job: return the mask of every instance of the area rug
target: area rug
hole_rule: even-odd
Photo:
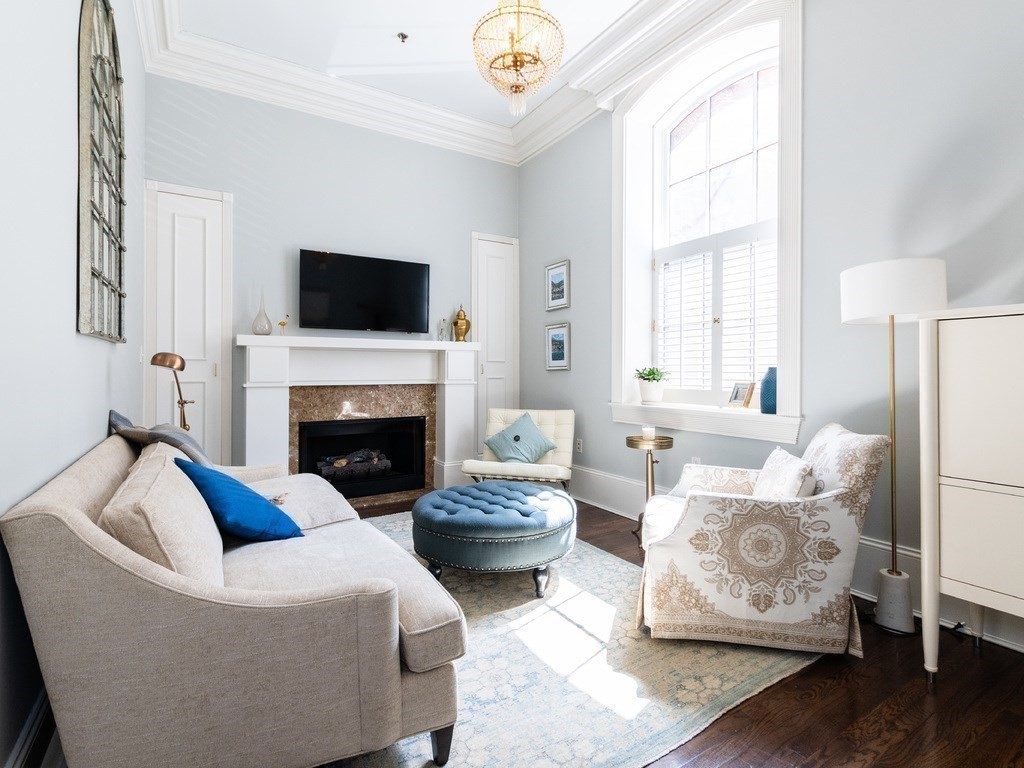
[[[641,568],[578,540],[572,553],[553,566],[545,598],[536,600],[531,573],[482,574],[446,569],[441,581],[464,608],[469,630],[468,653],[458,661],[459,712],[449,764],[453,768],[551,768],[568,766],[594,768],[641,768],[695,736],[730,708],[817,660],[814,654],[691,641],[653,640],[634,626]],[[428,735],[407,738],[387,749],[332,764],[332,768],[422,768],[432,764]],[[408,512],[367,520],[411,552],[411,518]]]

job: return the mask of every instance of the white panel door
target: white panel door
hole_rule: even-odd
[[[185,400],[195,400],[185,408],[190,431],[215,462],[230,462],[230,308],[225,305],[230,303],[230,234],[230,197],[196,190],[194,194],[166,191],[166,185],[153,185],[148,191],[148,208],[151,230],[148,234],[147,261],[147,346],[143,353],[146,364],[154,352],[174,352],[185,358],[185,370],[178,373]],[[171,370],[146,365],[146,423],[178,423],[177,394]]]
[[[487,408],[519,408],[519,316],[518,243],[517,239],[474,233],[472,266],[473,280],[473,340],[481,343],[476,426],[478,454],[482,454]]]

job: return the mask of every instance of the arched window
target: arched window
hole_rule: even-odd
[[[709,34],[697,28],[679,40],[676,56],[634,86],[617,104],[614,114],[615,197],[613,265],[613,349],[611,407],[613,420],[794,443],[800,426],[800,92],[801,22],[799,0],[759,0]],[[760,415],[756,406],[741,412],[725,406],[734,383],[759,382],[770,366],[778,366],[778,415]],[[653,364],[668,371],[665,402],[655,407],[640,403],[632,372]]]
[[[124,311],[125,296],[124,289],[124,125],[121,70],[113,15],[108,0],[84,0],[81,8],[79,50],[79,276],[78,331],[117,342],[125,342]]]

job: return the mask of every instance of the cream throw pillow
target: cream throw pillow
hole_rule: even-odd
[[[772,499],[779,499],[801,497],[812,495],[815,487],[815,481],[811,465],[803,460],[790,454],[778,446],[768,457],[756,480],[752,494],[755,498]]]
[[[98,522],[100,527],[130,549],[152,561],[180,574],[223,587],[223,542],[209,509],[196,487],[174,463],[174,455],[181,453],[168,445],[160,444],[147,448],[131,468],[128,476],[101,513]]]

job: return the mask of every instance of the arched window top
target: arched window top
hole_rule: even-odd
[[[79,50],[79,276],[78,331],[120,343],[125,341],[124,312],[124,126],[122,77],[113,13],[108,0],[84,0],[81,8]]]

